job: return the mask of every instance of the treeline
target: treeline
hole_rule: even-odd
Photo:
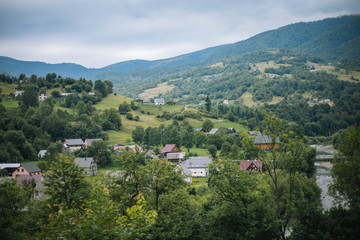
[[[88,80],[81,78],[77,80],[69,77],[65,78],[55,73],[49,73],[44,77],[39,77],[34,74],[28,77],[24,74],[20,74],[19,77],[10,77],[4,74],[0,74],[0,82],[12,84],[18,84],[17,89],[22,90],[29,86],[35,86],[38,90],[39,93],[45,93],[47,90],[54,89],[53,96],[58,97],[60,92],[59,91],[61,88],[61,92],[72,93],[88,93],[94,91],[96,92],[98,97],[102,98],[113,92],[113,85],[111,81],[107,80],[102,81],[97,79],[93,84],[92,80]]]

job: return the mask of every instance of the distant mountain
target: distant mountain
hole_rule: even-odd
[[[28,75],[35,74],[38,76],[44,76],[48,73],[54,72],[65,77],[93,79],[108,79],[116,82],[133,81],[137,81],[141,82],[151,80],[168,74],[186,70],[199,66],[203,66],[220,61],[225,58],[239,55],[245,53],[272,48],[285,48],[305,53],[309,53],[327,60],[331,61],[347,59],[351,58],[360,59],[360,16],[354,15],[335,18],[331,18],[312,22],[291,24],[278,29],[265,32],[259,34],[246,40],[231,44],[217,46],[171,58],[153,61],[139,60],[134,60],[116,63],[105,67],[96,69],[84,67],[80,65],[71,63],[51,64],[40,62],[33,62],[21,61],[5,57],[0,57],[0,73],[4,73],[17,76],[21,73]]]

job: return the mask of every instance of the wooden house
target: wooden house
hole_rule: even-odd
[[[254,141],[254,145],[258,147],[260,149],[266,150],[277,149],[279,148],[279,145],[280,141],[278,137],[277,136],[275,140],[273,140],[270,136],[266,135],[258,134],[260,135],[255,136]]]
[[[257,172],[261,173],[264,172],[263,167],[263,163],[262,161],[252,160],[249,160],[245,161],[241,161],[240,164],[240,170],[245,170],[251,173],[253,172]]]

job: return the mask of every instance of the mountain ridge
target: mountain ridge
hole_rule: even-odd
[[[0,56],[0,73],[4,73],[17,76],[21,73],[28,75],[34,74],[40,76],[44,76],[48,73],[54,72],[65,77],[93,79],[107,79],[117,82],[122,82],[129,74],[136,79],[146,79],[146,76],[153,74],[155,68],[164,74],[187,70],[196,67],[218,62],[227,57],[231,57],[250,52],[272,48],[284,48],[315,55],[322,58],[333,61],[350,58],[360,58],[360,48],[355,45],[360,42],[360,15],[352,15],[339,17],[323,19],[318,21],[293,23],[276,29],[263,32],[253,36],[245,40],[229,44],[220,45],[181,55],[170,58],[155,60],[132,60],[115,63],[101,68],[87,68],[81,65],[74,63],[62,63],[52,64],[36,61],[24,61]],[[342,35],[350,33],[345,40]],[[138,71],[142,75],[136,75]]]

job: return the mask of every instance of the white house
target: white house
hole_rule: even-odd
[[[70,152],[77,150],[82,149],[82,148],[84,144],[83,140],[81,139],[65,139],[64,143],[64,147],[68,149],[69,149]]]
[[[185,167],[191,171],[193,177],[205,177],[209,175],[208,167],[212,160],[210,157],[206,156],[203,156],[199,157],[191,157],[185,161],[183,163],[183,167]]]
[[[24,93],[23,89],[22,91],[15,91],[15,97],[20,96]]]
[[[163,99],[155,99],[154,102],[155,105],[165,105],[165,100]]]
[[[39,95],[38,99],[39,97],[39,101],[44,101],[48,98],[47,97],[46,95],[42,93],[43,94]]]
[[[97,165],[92,157],[87,157],[89,158],[76,158],[74,161],[76,164],[83,168],[84,168],[84,174],[90,176],[96,176],[97,174]]]

